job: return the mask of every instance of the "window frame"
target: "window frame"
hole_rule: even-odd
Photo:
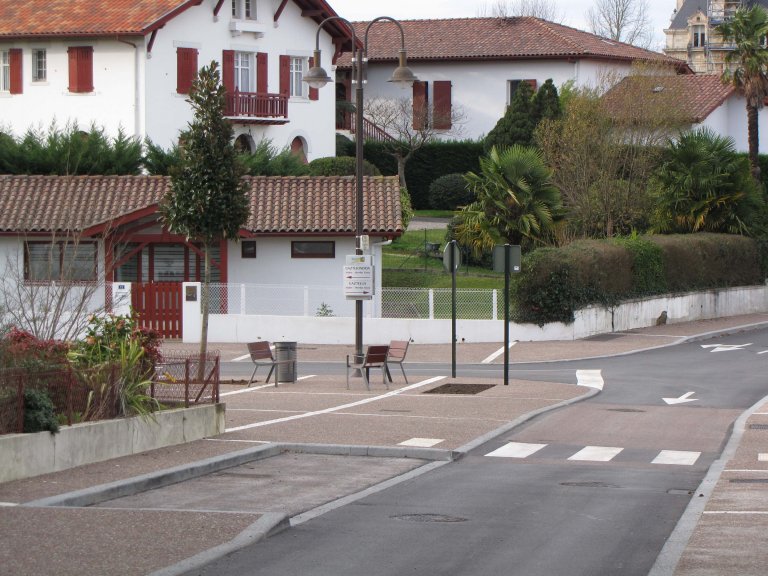
[[[231,15],[233,19],[240,20],[257,20],[256,0],[232,0],[231,9]]]
[[[702,49],[706,46],[706,25],[701,24],[691,26],[691,45],[693,48]]]
[[[98,263],[99,249],[98,242],[93,240],[83,241],[59,240],[61,241],[25,241],[23,246],[24,256],[24,281],[32,283],[63,282],[70,282],[90,283],[98,281]],[[33,264],[30,246],[48,246],[47,256],[48,260],[47,265],[48,272],[47,277],[33,277]],[[86,254],[78,260],[82,261],[92,256],[93,266],[89,269],[87,277],[64,277],[64,271],[65,265],[72,270],[77,270],[78,254],[79,249],[86,247],[93,251],[93,255]],[[74,248],[72,255],[68,259],[68,247]]]
[[[47,49],[43,48],[32,48],[32,83],[43,83],[47,82]],[[40,64],[42,59],[42,65]]]
[[[257,258],[257,245],[256,240],[241,240],[241,259],[253,259]]]
[[[0,50],[0,92],[5,93],[10,93],[11,72],[10,59],[10,50]]]
[[[235,50],[233,54],[234,58],[233,64],[234,80],[234,88],[236,91],[249,93],[255,90],[254,86],[256,73],[255,60],[255,54],[251,52],[241,51]],[[246,72],[248,77],[247,79],[248,85],[245,89],[240,85],[241,79],[241,73]]]
[[[305,92],[303,79],[308,69],[308,59],[300,56],[289,56],[290,60],[289,65],[289,75],[290,81],[289,96],[295,98],[302,98],[306,99],[309,96]],[[301,63],[301,70],[297,69],[297,63]]]
[[[331,240],[299,240],[297,241],[291,241],[291,259],[335,259],[335,241]],[[309,252],[300,250],[298,245],[304,245],[318,247],[326,246],[330,250],[314,252],[310,251]]]

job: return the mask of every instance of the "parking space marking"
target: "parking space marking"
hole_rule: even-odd
[[[485,455],[488,456],[495,457],[518,458],[525,458],[548,446],[544,444],[509,442],[505,445]]]
[[[570,457],[567,460],[576,461],[584,461],[607,462],[611,460],[623,450],[623,448],[617,447],[587,446]]]
[[[481,361],[482,364],[488,364],[492,362],[497,358],[504,353],[504,348],[502,347]],[[509,345],[510,350],[518,341],[512,341]]]
[[[686,451],[662,450],[651,463],[656,464],[679,465],[694,465],[700,456],[702,452]]]
[[[403,442],[398,444],[402,446],[421,447],[427,448],[432,447],[444,441],[444,439],[420,438],[412,438]]]

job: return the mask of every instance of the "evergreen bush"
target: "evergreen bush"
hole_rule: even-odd
[[[470,203],[474,200],[474,195],[470,189],[464,175],[459,173],[452,173],[440,177],[433,181],[429,188],[429,202],[431,208],[441,210],[455,210]]]
[[[308,165],[310,176],[354,176],[356,172],[356,158],[348,156],[335,157],[328,157],[318,158],[312,161]],[[380,176],[381,173],[376,166],[366,160],[363,160],[363,173],[367,176]]]

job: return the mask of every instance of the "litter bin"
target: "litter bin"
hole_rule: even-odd
[[[281,342],[275,342],[275,358],[278,363],[277,368],[277,382],[296,382],[297,376],[297,342],[283,341]]]

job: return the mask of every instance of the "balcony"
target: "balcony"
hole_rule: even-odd
[[[288,95],[280,94],[244,92],[237,91],[226,94],[225,110],[224,117],[236,124],[252,124],[275,125],[288,123]]]

